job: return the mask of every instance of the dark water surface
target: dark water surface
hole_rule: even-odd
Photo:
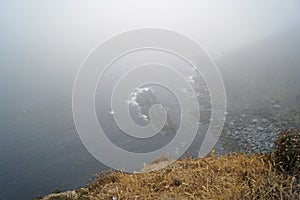
[[[75,73],[70,71],[69,76],[61,77],[54,73],[44,74],[40,71],[36,71],[36,78],[32,72],[20,71],[18,74],[14,73],[8,73],[1,77],[0,124],[0,195],[0,199],[30,199],[36,196],[51,192],[57,188],[63,190],[70,189],[85,185],[93,173],[98,172],[102,169],[106,169],[101,164],[90,156],[81,143],[78,136],[73,122],[71,106],[72,79]]]

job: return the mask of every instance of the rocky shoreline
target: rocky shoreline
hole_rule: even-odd
[[[274,147],[274,142],[281,132],[285,129],[289,128],[300,127],[300,99],[294,98],[279,103],[271,100],[260,102],[243,109],[235,107],[228,111],[225,124],[221,136],[217,145],[216,146],[216,151],[221,154],[232,152],[263,153],[268,153],[273,151]]]

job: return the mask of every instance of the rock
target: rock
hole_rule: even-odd
[[[262,127],[257,127],[257,130],[261,131],[266,130]]]
[[[247,131],[251,132],[252,130],[252,128],[248,127],[247,126]]]

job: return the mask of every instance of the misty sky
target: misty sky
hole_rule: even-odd
[[[54,54],[62,59],[68,56],[83,59],[89,51],[108,38],[121,32],[144,27],[151,27],[171,29],[187,35],[204,45],[213,58],[217,58],[219,53],[233,50],[240,46],[290,28],[300,23],[300,0],[294,0],[249,0],[245,1],[237,0],[208,0],[204,1],[196,0],[179,1],[171,0],[136,0],[104,1],[96,0],[92,1],[58,0],[32,0],[24,1],[0,0],[0,37],[2,58],[14,53],[26,54],[32,52],[37,56]]]

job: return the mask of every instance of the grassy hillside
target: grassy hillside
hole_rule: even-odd
[[[273,165],[271,156],[267,154],[248,155],[242,154],[234,153],[219,157],[214,155],[201,159],[196,159],[188,157],[186,159],[175,161],[166,168],[157,171],[131,174],[127,174],[122,172],[104,172],[95,176],[92,182],[86,188],[82,188],[72,192],[57,194],[42,198],[40,198],[45,200],[82,199],[300,199],[300,183],[295,176],[281,173],[277,171],[275,165]]]

